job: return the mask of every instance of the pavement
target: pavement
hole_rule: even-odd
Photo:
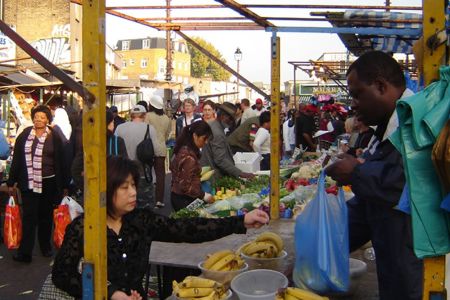
[[[46,277],[51,273],[51,269],[53,258],[46,258],[41,255],[38,245],[35,248],[33,254],[33,261],[29,264],[18,263],[12,260],[12,256],[15,252],[7,249],[2,242],[0,245],[0,300],[30,299],[38,299],[41,288]],[[363,251],[359,250],[352,254],[352,257],[360,259],[364,261],[368,264],[368,271],[359,278],[357,287],[352,295],[346,295],[338,297],[331,297],[331,299],[366,300],[375,300],[379,299],[378,295],[377,280],[375,262],[365,259],[363,255]],[[170,175],[166,183],[166,199],[164,208],[154,210],[164,215],[169,215],[172,210],[169,199],[170,195],[168,190],[170,186]]]

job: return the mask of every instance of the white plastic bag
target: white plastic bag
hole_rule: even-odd
[[[84,211],[81,205],[75,200],[69,196],[65,196],[61,202],[61,204],[67,204],[69,207],[69,211],[71,219],[72,220],[76,218],[77,216],[81,215]]]

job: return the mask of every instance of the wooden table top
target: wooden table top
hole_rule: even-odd
[[[268,225],[258,229],[249,229],[246,234],[233,234],[214,241],[194,244],[190,243],[176,243],[154,242],[152,243],[149,261],[152,264],[156,265],[196,269],[199,263],[205,259],[206,255],[221,250],[227,249],[236,250],[239,246],[248,241],[255,239],[257,235],[265,231],[272,231],[279,234],[283,238],[285,245],[285,249],[288,253],[287,258],[284,263],[286,271],[292,268],[295,259],[294,250],[294,233],[295,221],[291,219],[281,219],[272,221]]]

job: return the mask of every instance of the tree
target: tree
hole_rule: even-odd
[[[188,43],[188,46],[191,58],[191,76],[198,78],[204,77],[208,75],[212,76],[213,80],[218,81],[226,81],[230,79],[230,74],[224,69],[201,52],[194,47]],[[222,56],[220,52],[210,43],[199,37],[193,37],[192,39],[201,46],[217,57],[223,62],[226,63],[226,60]]]

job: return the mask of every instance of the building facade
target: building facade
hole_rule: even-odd
[[[2,10],[3,21],[11,27],[51,62],[61,68],[72,71],[78,79],[82,77],[82,28],[81,24],[82,20],[82,7],[67,0],[2,0],[3,3]],[[114,52],[111,47],[106,46],[106,56],[107,64],[106,69],[107,79],[117,79],[120,66],[122,65],[121,57]],[[10,51],[7,59],[17,64],[32,70],[38,68],[36,62],[31,59],[20,47],[16,47],[15,51]],[[0,52],[0,59],[5,61],[5,58]]]
[[[165,80],[166,76],[166,38],[146,37],[148,38],[119,40],[116,46],[116,50],[122,57],[122,69],[119,76],[123,79],[138,79],[161,80]],[[190,56],[185,40],[172,41],[172,48],[173,52],[172,61],[172,81],[187,84],[190,78]]]

